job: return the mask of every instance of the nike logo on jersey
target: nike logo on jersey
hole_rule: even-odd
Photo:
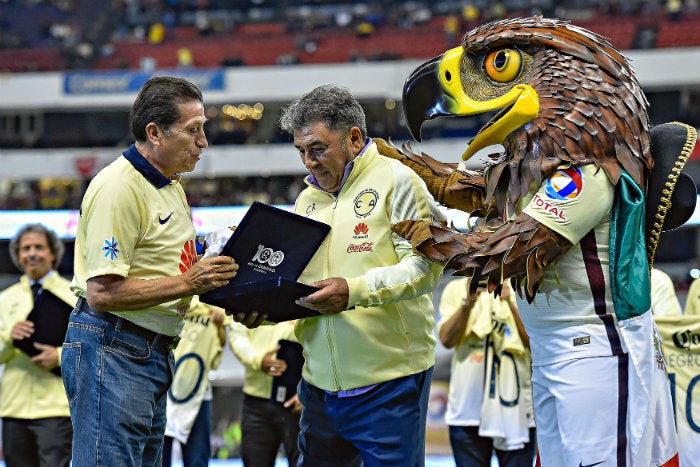
[[[170,219],[174,212],[173,210],[168,216],[164,218],[164,219],[159,216],[158,219],[159,223],[162,225],[166,224]]]
[[[582,464],[582,460],[579,464],[579,467],[592,467],[601,464],[606,461],[600,461],[595,463],[589,464]]]

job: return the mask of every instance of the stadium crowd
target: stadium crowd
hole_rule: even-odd
[[[625,43],[634,36],[634,48],[669,46],[655,37],[663,32],[662,21],[679,21],[687,19],[697,26],[699,8],[698,0],[599,0],[571,1],[536,0],[468,1],[444,0],[435,2],[395,0],[349,2],[345,0],[318,1],[300,0],[277,1],[267,0],[117,0],[113,1],[45,0],[2,0],[0,7],[0,69],[11,71],[56,71],[72,69],[132,68],[151,57],[132,57],[143,53],[141,49],[122,45],[149,45],[173,48],[172,61],[182,66],[229,66],[339,61],[390,60],[405,57],[410,51],[393,47],[369,49],[358,42],[335,54],[322,53],[323,43],[351,31],[355,39],[362,40],[380,33],[405,37],[416,31],[442,41],[453,42],[465,30],[479,23],[503,17],[541,15],[578,21],[598,32],[620,37],[619,43]],[[265,62],[266,56],[242,54],[230,43],[231,52],[225,56],[196,54],[189,45],[202,39],[218,39],[232,43],[267,38],[271,35],[289,46]],[[4,60],[3,50],[27,52],[20,61]],[[699,45],[700,37],[679,34],[682,45]],[[605,27],[605,20],[613,18],[617,27]]]

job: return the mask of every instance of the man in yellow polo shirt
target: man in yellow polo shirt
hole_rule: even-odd
[[[71,417],[74,428],[73,467],[118,466],[155,466],[161,464],[166,414],[167,391],[172,381],[173,356],[170,348],[176,343],[191,297],[224,285],[234,276],[238,267],[230,257],[211,257],[198,261],[195,245],[195,232],[179,174],[192,171],[208,144],[203,128],[206,121],[201,91],[193,84],[181,78],[155,77],[145,83],[134,102],[130,117],[131,129],[136,141],[123,154],[97,174],[90,184],[82,201],[75,246],[75,263],[72,289],[80,298],[70,321],[62,356],[63,380],[70,403]]]

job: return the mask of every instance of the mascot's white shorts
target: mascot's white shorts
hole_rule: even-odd
[[[609,467],[670,467],[678,465],[677,444],[672,404],[663,356],[660,349],[660,338],[651,314],[650,313],[617,323],[626,353],[622,355],[575,359],[549,365],[533,367],[533,391],[539,458],[542,467],[586,466]]]

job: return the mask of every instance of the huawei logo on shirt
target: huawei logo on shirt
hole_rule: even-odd
[[[353,233],[354,231],[355,238],[360,237],[366,238],[369,230],[367,225],[366,224],[361,222],[357,224],[354,228]]]

